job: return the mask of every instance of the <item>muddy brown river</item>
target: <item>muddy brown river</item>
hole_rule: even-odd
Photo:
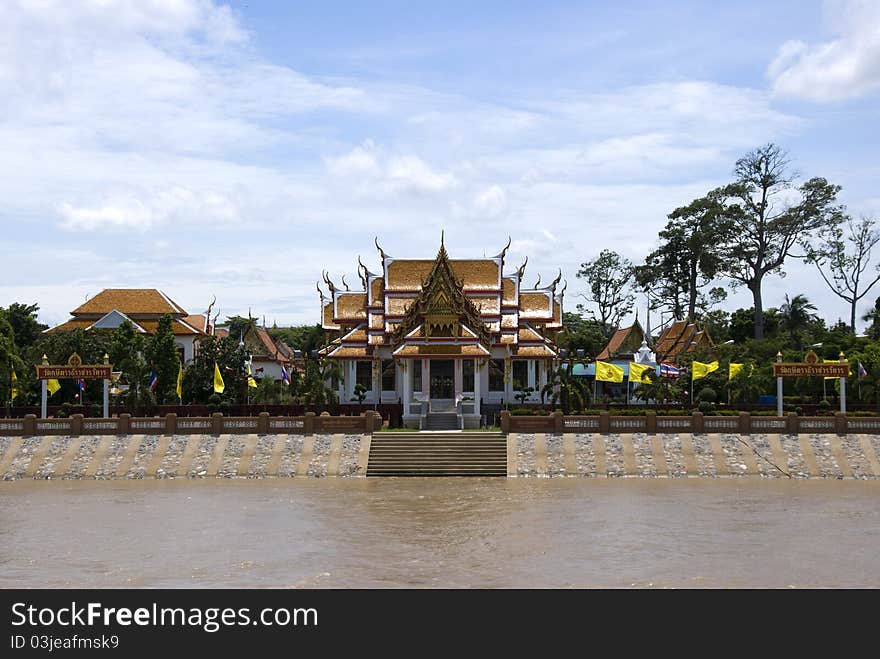
[[[373,588],[378,587],[551,587],[661,588],[668,587],[837,587],[878,588],[880,579],[880,481],[792,481],[753,479],[501,479],[279,479],[255,481],[45,481],[0,483],[0,587],[169,587]]]

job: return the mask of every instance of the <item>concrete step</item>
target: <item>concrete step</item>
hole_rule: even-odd
[[[414,433],[374,433],[371,443],[366,476],[507,476],[507,440],[501,433]]]

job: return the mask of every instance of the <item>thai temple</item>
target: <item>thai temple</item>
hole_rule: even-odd
[[[450,259],[442,239],[435,259],[396,258],[385,253],[376,241],[382,272],[373,274],[358,258],[358,273],[363,289],[352,291],[343,279],[342,289],[323,273],[327,294],[318,285],[325,342],[321,355],[338,362],[340,374],[337,385],[340,402],[361,401],[365,404],[402,402],[404,425],[421,428],[479,427],[482,406],[516,402],[516,395],[530,387],[533,391],[527,400],[538,401],[558,353],[556,339],[562,328],[564,285],[558,290],[562,271],[548,286],[528,288],[522,286],[526,263],[507,273],[505,257],[511,242],[495,257],[476,259]]]

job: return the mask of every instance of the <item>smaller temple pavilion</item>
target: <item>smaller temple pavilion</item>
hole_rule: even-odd
[[[482,405],[514,402],[516,393],[532,387],[531,400],[539,400],[538,390],[546,384],[557,352],[556,337],[561,330],[564,287],[557,292],[562,272],[546,287],[529,289],[521,285],[526,263],[511,272],[505,272],[507,246],[495,257],[478,259],[450,259],[442,239],[435,259],[405,259],[388,256],[377,243],[382,273],[372,273],[358,260],[362,290],[339,289],[325,273],[326,296],[319,286],[322,322],[326,343],[320,354],[338,362],[342,376],[337,384],[340,401],[351,402],[361,391],[366,404],[402,401],[404,423],[411,428],[479,427]]]
[[[211,333],[210,310],[203,314],[189,314],[162,291],[155,289],[105,289],[72,311],[72,318],[61,324],[46,330],[47,333],[63,332],[79,328],[88,331],[94,329],[116,329],[126,320],[130,321],[136,332],[147,335],[155,333],[160,318],[167,313],[172,317],[172,331],[182,361],[186,362],[194,357],[199,338]]]

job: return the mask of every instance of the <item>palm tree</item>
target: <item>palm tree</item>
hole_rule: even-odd
[[[550,371],[548,381],[540,391],[542,405],[548,396],[554,407],[558,402],[564,415],[582,411],[591,400],[590,389],[585,379],[573,374],[575,361],[571,359],[560,363],[558,367]]]
[[[803,343],[803,332],[809,328],[811,322],[816,321],[816,314],[812,313],[818,309],[803,294],[799,294],[790,299],[786,293],[784,303],[780,308],[781,328],[787,331],[795,348],[800,351]]]

